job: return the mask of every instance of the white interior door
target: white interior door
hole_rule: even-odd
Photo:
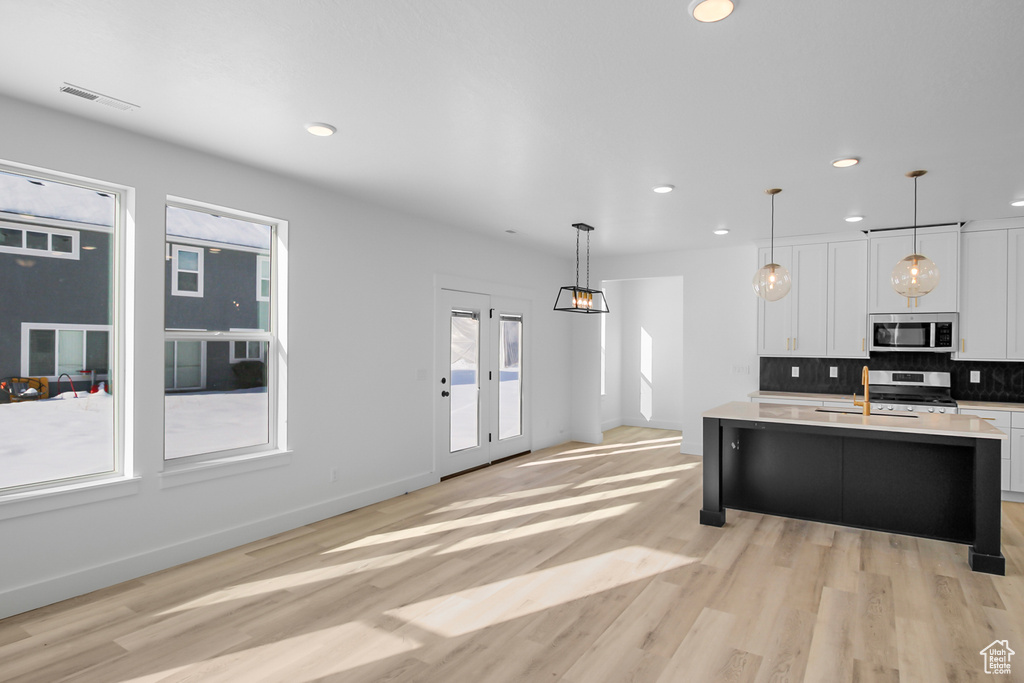
[[[526,400],[526,364],[525,343],[527,326],[525,302],[509,299],[492,298],[488,295],[441,289],[438,298],[435,407],[437,441],[435,447],[437,467],[441,477],[477,467],[501,458],[530,450]]]

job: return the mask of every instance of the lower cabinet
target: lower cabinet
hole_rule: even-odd
[[[970,408],[962,408],[959,414],[976,416],[988,421],[995,427],[1006,433],[1011,438],[1001,441],[1001,490],[1024,492],[1024,429],[1013,429],[1014,418],[1020,420],[1024,413],[1019,414],[1005,411],[982,410]]]
[[[1010,438],[1009,441],[1011,450],[1009,480],[1009,490],[1020,492],[1024,492],[1024,429],[1009,429]]]

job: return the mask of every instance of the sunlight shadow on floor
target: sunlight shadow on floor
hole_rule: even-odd
[[[601,457],[608,457],[616,455],[660,449],[673,444],[662,444],[647,446],[636,448],[622,448],[623,444],[619,444],[615,446],[620,449],[606,452],[587,452],[584,454],[565,457],[560,457],[548,460],[541,460],[526,462],[517,466],[522,468],[548,464],[557,464],[571,461],[591,459]],[[677,447],[680,442],[680,439],[672,439]]]

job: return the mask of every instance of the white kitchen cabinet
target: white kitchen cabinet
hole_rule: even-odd
[[[1007,358],[1011,359],[1024,360],[1024,271],[1024,228],[1017,228],[1007,231],[1008,261],[1008,285],[1006,314],[1007,318]]]
[[[828,243],[828,290],[826,344],[826,355],[830,357],[868,357],[867,341],[868,269],[868,240],[858,240],[845,242]]]
[[[913,229],[882,231],[872,235],[869,240],[869,313],[931,312],[956,312],[958,303],[959,249],[959,225],[917,229],[917,252],[930,258],[937,266],[940,278],[937,287],[928,294],[915,299],[908,299],[898,294],[892,289],[890,275],[894,266],[914,249]]]
[[[1007,311],[1008,289],[1007,256],[1008,234],[1006,230],[975,231],[961,234],[961,261],[958,358],[976,360],[999,360],[1007,358]]]
[[[758,354],[764,355],[825,356],[826,348],[827,279],[828,272],[827,245],[822,243],[781,247],[774,248],[774,262],[788,268],[792,281],[792,291],[784,298],[770,303],[762,299],[758,300]],[[765,248],[759,251],[759,266],[765,266],[771,258],[771,249]]]
[[[1007,434],[1010,438],[1001,441],[1001,490],[1017,490],[1024,491],[1024,488],[1014,489],[1013,476],[1014,469],[1013,462],[1013,437],[1012,432],[1017,431],[1024,432],[1024,429],[1018,430],[1012,430],[1012,413],[1005,411],[982,410],[968,407],[964,407],[959,410],[961,415],[971,415],[987,421],[993,426]],[[1015,469],[1024,476],[1024,465],[1018,465]],[[1024,457],[1024,452],[1021,452],[1021,457]]]
[[[1009,431],[1011,452],[1010,465],[1010,490],[1024,493],[1024,429],[1012,429]]]
[[[792,354],[792,291],[781,300],[770,302],[758,297],[758,336],[757,351],[759,355],[780,356]],[[774,262],[790,270],[791,279],[794,276],[792,266],[792,247],[779,247],[774,250]],[[771,249],[763,248],[759,250],[759,268],[768,264],[772,257]]]

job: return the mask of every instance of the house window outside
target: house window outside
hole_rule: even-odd
[[[204,276],[203,269],[204,261],[204,250],[200,248],[188,247],[174,244],[172,248],[172,294],[178,296],[203,297]]]
[[[270,302],[270,288],[271,284],[270,269],[270,258],[267,256],[257,256],[257,289],[256,298],[258,302]]]
[[[0,432],[4,433],[0,474],[0,500],[6,493],[45,489],[91,479],[105,479],[130,474],[130,463],[125,462],[121,435],[124,398],[123,302],[125,281],[123,228],[130,189],[47,171],[27,170],[0,161]]]
[[[77,231],[45,226],[20,226],[14,223],[0,222],[0,252],[54,258],[79,259],[79,235]]]
[[[68,381],[90,379],[98,375],[101,380],[105,381],[109,372],[111,353],[111,327],[107,325],[60,325],[29,323],[22,323],[22,374],[26,376],[43,377],[55,382],[62,375],[68,375]]]
[[[279,419],[283,410],[283,396],[277,378],[281,368],[278,356],[280,316],[276,306],[280,293],[278,254],[282,252],[284,223],[224,208],[169,198],[166,215],[166,239],[171,257],[166,271],[165,326],[165,461],[211,460],[240,454],[276,451],[283,447]],[[185,280],[182,274],[198,272],[187,268],[198,268],[199,295],[179,296],[181,286],[195,286],[196,278]],[[187,251],[197,256],[182,259]]]

